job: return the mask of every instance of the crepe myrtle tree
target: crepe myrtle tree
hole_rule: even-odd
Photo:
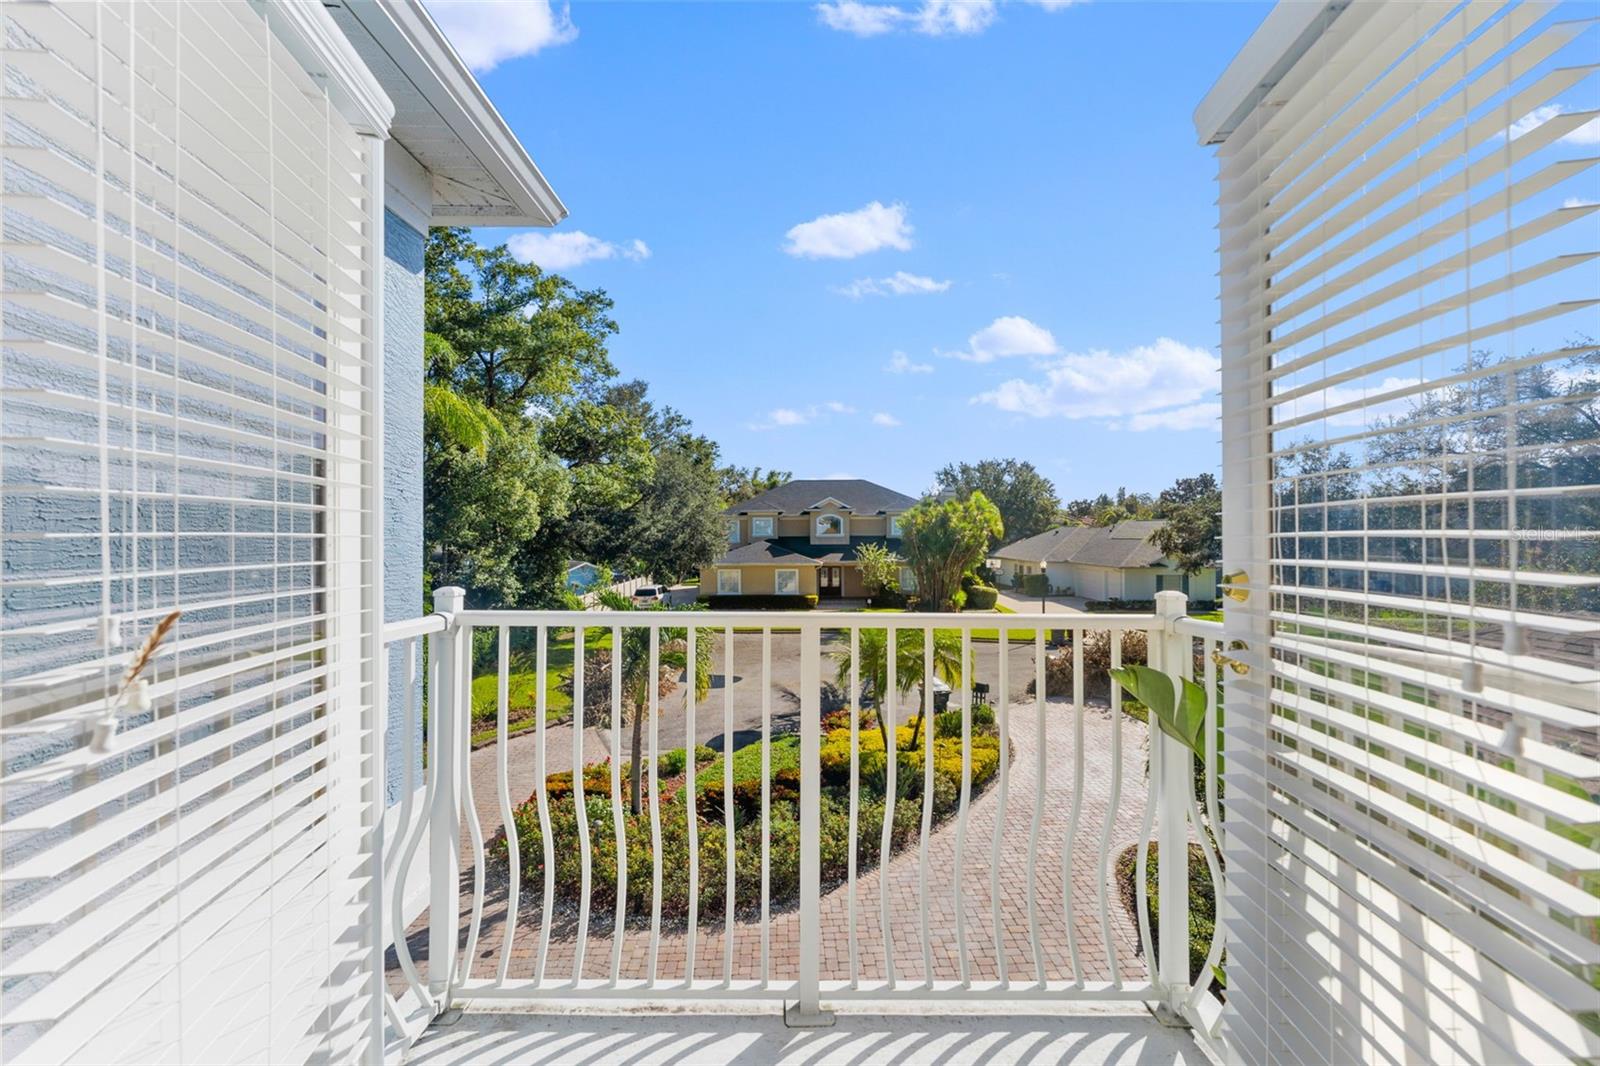
[[[964,499],[924,500],[901,516],[902,549],[916,580],[918,593],[924,601],[942,610],[959,611],[965,599],[960,583],[963,576],[984,561],[990,545],[1004,536],[1004,526],[998,510],[980,490]]]

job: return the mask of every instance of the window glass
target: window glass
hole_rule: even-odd
[[[719,595],[737,595],[741,593],[741,573],[736,570],[718,570],[717,575],[717,590]]]
[[[773,519],[770,517],[758,517],[752,519],[751,534],[753,538],[760,537],[768,537],[772,535],[773,531]]]
[[[901,528],[901,519],[898,516],[889,518],[888,525],[888,535],[892,537],[899,537],[902,535]]]
[[[816,520],[816,533],[820,536],[837,536],[843,534],[843,520],[837,515],[820,515]]]
[[[775,592],[779,595],[799,595],[799,586],[798,569],[780,569],[775,572]]]
[[[739,543],[739,523],[737,519],[727,521],[727,535],[729,543]]]
[[[916,585],[915,575],[910,567],[902,567],[900,571],[900,582],[901,590],[905,592],[910,592],[915,591]]]

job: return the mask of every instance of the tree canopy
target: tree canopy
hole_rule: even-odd
[[[425,251],[424,532],[427,584],[463,584],[474,606],[549,607],[563,602],[566,559],[581,558],[622,572],[675,581],[713,559],[723,543],[719,514],[730,484],[788,478],[786,474],[722,465],[718,445],[695,431],[687,416],[650,400],[645,382],[619,380],[608,349],[617,329],[611,297],[519,260],[504,246],[479,246],[465,228],[431,230]]]
[[[965,598],[960,585],[962,576],[983,562],[991,545],[999,541],[1005,532],[999,511],[981,491],[974,491],[967,498],[925,499],[901,516],[902,550],[917,581],[917,593],[925,603],[942,610],[959,610]]]
[[[937,488],[965,499],[980,491],[998,509],[1008,541],[1016,541],[1044,532],[1056,523],[1060,503],[1052,483],[1029,462],[1013,459],[988,459],[977,462],[946,465],[936,473]]]

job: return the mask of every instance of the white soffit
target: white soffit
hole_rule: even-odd
[[[1306,52],[1337,15],[1349,6],[1350,0],[1279,0],[1202,100],[1193,114],[1199,144],[1208,145],[1224,142],[1241,120],[1265,97],[1292,66]]]
[[[567,209],[418,0],[323,0],[326,7],[396,106],[391,136],[432,173],[432,224],[436,225],[553,226],[567,216]]]

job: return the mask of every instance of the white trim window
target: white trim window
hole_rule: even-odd
[[[841,537],[845,535],[845,528],[844,519],[838,514],[823,514],[816,517],[815,524],[815,535],[821,537]]]
[[[774,575],[774,590],[776,595],[800,595],[799,569],[777,569]]]
[[[901,516],[891,516],[888,520],[888,536],[894,538],[902,537]]]
[[[772,537],[774,533],[774,518],[770,517],[755,517],[751,519],[751,538],[755,539]]]
[[[916,579],[913,570],[909,567],[900,567],[899,579],[900,587],[902,592],[912,592],[916,591]]]
[[[740,541],[740,524],[738,519],[729,519],[726,525],[728,543],[737,545]]]
[[[717,595],[742,595],[742,571],[735,569],[718,569],[717,573]]]

